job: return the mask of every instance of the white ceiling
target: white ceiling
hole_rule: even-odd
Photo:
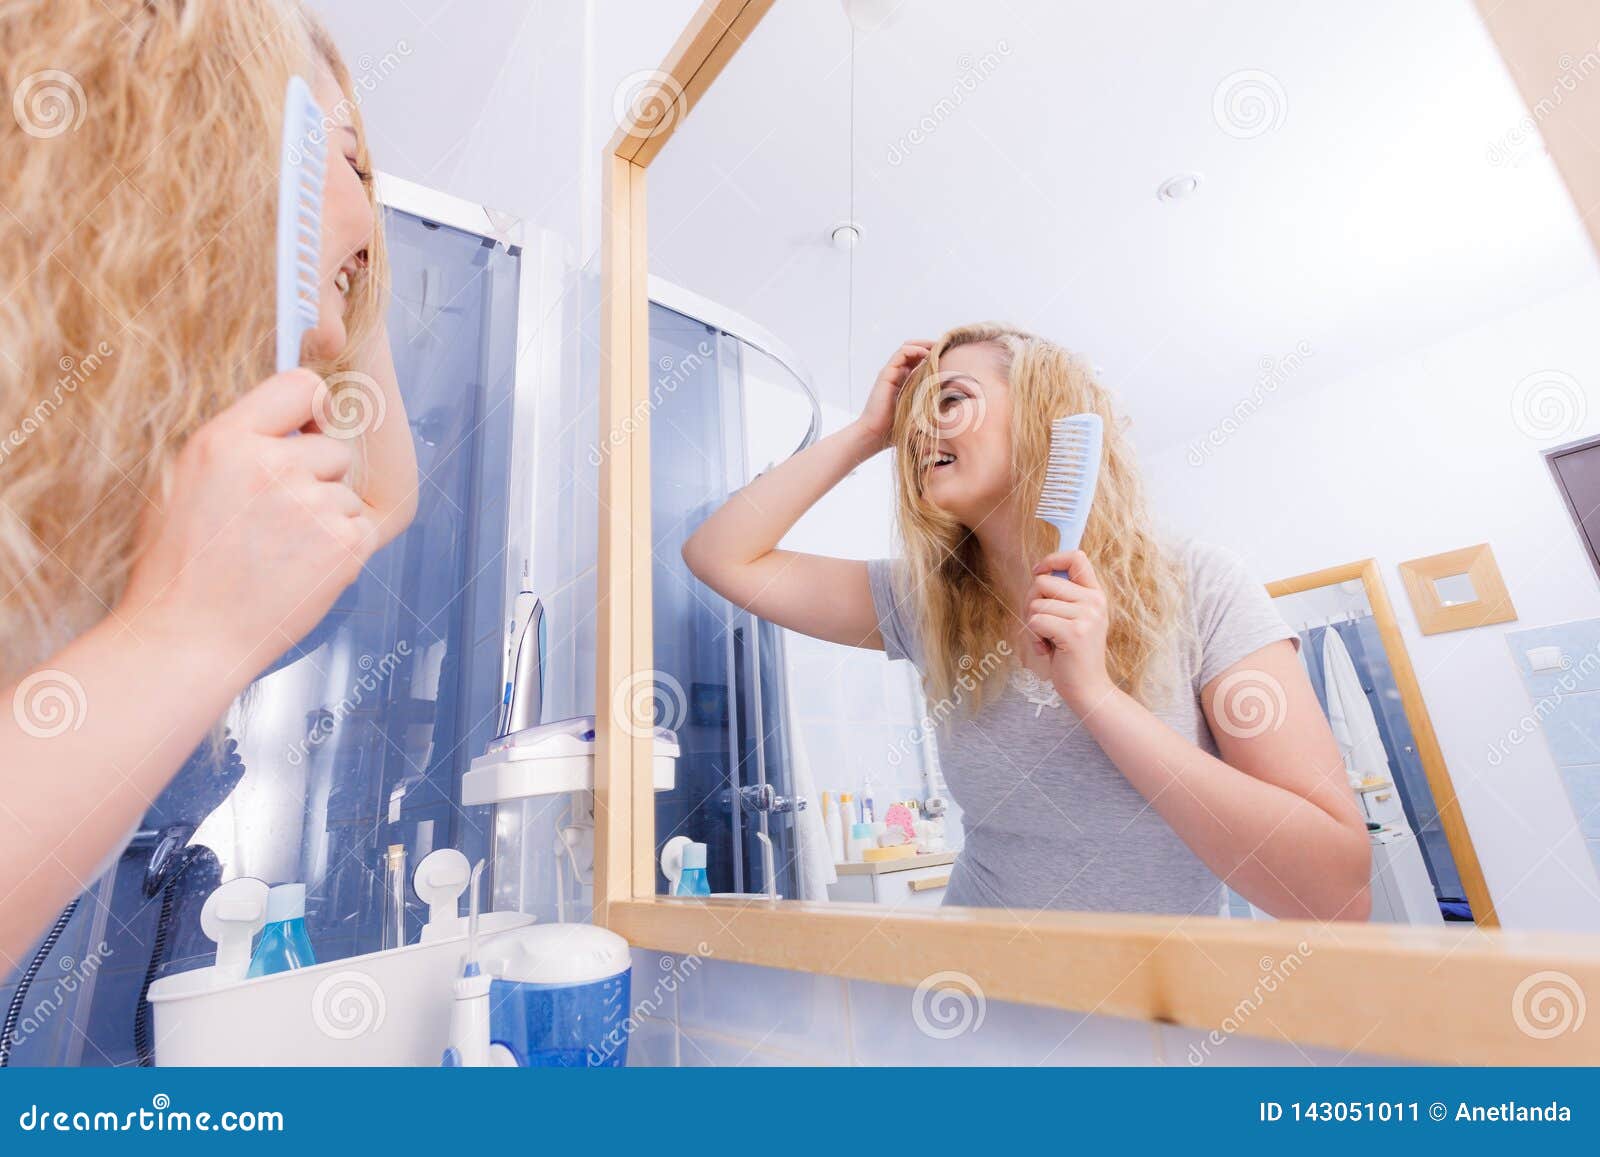
[[[878,364],[899,340],[974,319],[1009,319],[1083,352],[1121,395],[1143,446],[1162,447],[1200,437],[1254,387],[1264,363],[1310,348],[1282,390],[1307,390],[1595,276],[1594,261],[1564,189],[1536,139],[1510,146],[1527,114],[1468,0],[1333,5],[1321,0],[1231,0],[1215,3],[904,0],[889,27],[855,33],[854,149],[851,145],[851,26],[832,0],[780,0],[665,150],[650,172],[651,271],[748,315],[798,351],[830,403],[857,406]],[[1281,124],[1257,136],[1229,135],[1213,110],[1219,83],[1244,69],[1268,74],[1282,92]],[[851,215],[851,153],[855,212],[866,238],[851,256],[828,245],[830,227]],[[1157,200],[1156,186],[1182,170],[1204,174],[1198,194],[1173,204]],[[896,164],[890,150],[921,122],[935,127]]]

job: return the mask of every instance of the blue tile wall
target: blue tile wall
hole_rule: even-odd
[[[1532,709],[1529,718],[1539,721],[1552,757],[1560,773],[1593,862],[1600,870],[1600,619],[1587,619],[1511,632],[1505,635],[1515,664],[1528,693]],[[1527,656],[1529,649],[1546,646],[1560,647],[1564,663],[1560,670],[1534,672]]]

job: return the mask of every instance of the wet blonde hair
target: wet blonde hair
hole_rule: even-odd
[[[355,108],[349,76],[324,31],[291,0],[0,0],[0,75],[14,106],[0,118],[0,170],[7,178],[0,224],[0,608],[0,681],[18,675],[106,614],[127,585],[141,516],[163,496],[167,466],[189,435],[273,371],[275,222],[282,109],[287,78],[328,67]],[[381,322],[385,271],[381,235],[374,234],[367,271],[356,278],[347,312],[348,356]]]
[[[1058,548],[1056,530],[1032,516],[1042,487],[1054,418],[1091,411],[1101,416],[1106,431],[1098,487],[1082,543],[1109,598],[1107,672],[1118,686],[1148,704],[1169,689],[1161,658],[1181,621],[1185,597],[1181,566],[1162,546],[1152,530],[1133,453],[1108,393],[1078,358],[1053,343],[1000,323],[962,325],[942,335],[899,392],[894,420],[898,530],[903,541],[906,587],[915,601],[924,658],[924,690],[930,701],[956,701],[970,715],[993,693],[992,681],[973,678],[972,671],[990,672],[1000,641],[1009,640],[1019,621],[1000,598],[1007,578],[992,573],[973,530],[923,497],[923,462],[938,421],[937,409],[943,381],[940,356],[960,346],[984,342],[999,351],[1009,384],[1014,500],[1010,506],[1023,521],[1022,540],[1027,558],[1037,561]]]

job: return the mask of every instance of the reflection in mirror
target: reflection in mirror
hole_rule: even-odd
[[[1434,586],[1440,601],[1445,607],[1476,602],[1479,597],[1468,574],[1462,573],[1434,580]]]
[[[1416,731],[1432,732],[1424,708],[1415,729],[1400,688],[1414,679],[1386,597],[1375,608],[1362,579],[1343,576],[1365,569],[1358,564],[1326,571],[1326,583],[1314,576],[1271,587],[1291,589],[1274,597],[1274,605],[1298,635],[1300,659],[1336,741],[1347,781],[1359,801],[1372,843],[1371,920],[1422,925],[1475,919],[1425,763],[1433,749],[1417,739]],[[1258,915],[1242,898],[1230,893],[1233,910]],[[1477,862],[1468,839],[1462,854],[1476,874]],[[1446,799],[1455,799],[1454,785],[1444,784]],[[1392,662],[1389,647],[1401,649]]]
[[[1509,798],[1486,753],[1533,714],[1498,625],[1424,639],[1409,619],[1384,630],[1360,580],[1272,600],[1262,580],[1374,556],[1380,568],[1469,542],[1492,541],[1524,621],[1600,616],[1600,604],[1539,450],[1581,436],[1592,408],[1577,381],[1600,375],[1591,324],[1600,282],[1578,218],[1470,1],[1439,0],[1369,12],[1359,26],[1326,6],[1245,0],[1202,7],[915,0],[882,23],[853,28],[848,6],[778,0],[650,168],[656,681],[682,690],[680,780],[657,800],[656,849],[679,837],[705,846],[707,890],[823,901],[1438,923],[1512,917],[1525,925],[1600,927],[1599,836],[1588,840],[1541,745],[1511,744],[1524,790]],[[1452,764],[1412,752],[1425,696]],[[1102,440],[1051,442],[1057,418],[1097,415]],[[1394,700],[1402,631],[1416,654],[1415,692]],[[1474,597],[1464,574],[1438,582],[1442,602]],[[657,876],[663,894],[686,887],[677,870]]]

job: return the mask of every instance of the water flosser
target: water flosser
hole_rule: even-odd
[[[448,1041],[442,1060],[443,1067],[486,1067],[490,1065],[490,991],[492,978],[481,972],[478,957],[479,923],[479,881],[485,862],[481,859],[473,868],[469,885],[469,910],[467,947],[462,974],[453,981],[453,996]]]

